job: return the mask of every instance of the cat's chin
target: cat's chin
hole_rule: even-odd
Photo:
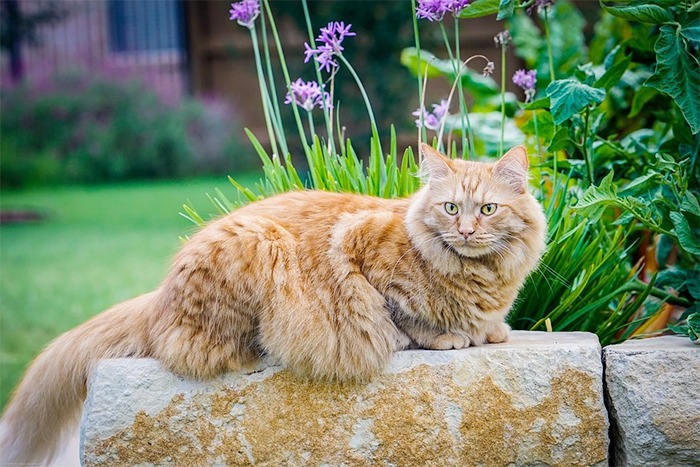
[[[493,249],[489,246],[477,245],[466,245],[449,245],[452,250],[460,256],[470,258],[476,258],[485,256],[489,254],[493,253]]]

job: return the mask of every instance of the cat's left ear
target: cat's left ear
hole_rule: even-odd
[[[507,151],[502,158],[495,163],[495,172],[497,176],[512,186],[517,193],[524,193],[527,188],[529,163],[526,149],[522,146],[517,146]]]

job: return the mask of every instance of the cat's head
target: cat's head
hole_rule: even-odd
[[[420,241],[439,243],[463,257],[480,257],[486,255],[513,256],[527,243],[538,257],[544,245],[545,219],[541,207],[527,190],[529,162],[526,150],[521,145],[512,149],[496,162],[490,163],[448,159],[426,144],[422,144],[423,168],[427,170],[427,183],[416,198],[410,210],[409,222],[424,224],[408,229],[417,232],[422,232]]]

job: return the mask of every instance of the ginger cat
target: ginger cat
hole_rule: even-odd
[[[267,353],[298,374],[331,381],[367,380],[384,367],[393,352],[412,346],[429,349],[455,349],[507,340],[509,327],[503,322],[529,272],[535,267],[545,246],[546,221],[539,203],[527,192],[528,160],[524,147],[515,147],[494,164],[448,159],[423,143],[424,167],[429,174],[423,188],[409,199],[388,200],[359,195],[308,191],[291,192],[253,203],[210,223],[184,245],[162,285],[155,291],[117,305],[56,339],[33,361],[7,407],[0,424],[0,462],[41,462],[51,458],[62,431],[78,419],[89,373],[99,359],[119,357],[155,357],[174,372],[201,379],[248,366]]]

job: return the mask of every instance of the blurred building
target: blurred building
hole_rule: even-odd
[[[264,123],[249,31],[228,20],[231,1],[213,0],[0,0],[2,6],[3,40],[0,77],[5,84],[28,80],[39,82],[57,72],[77,69],[114,76],[137,76],[147,81],[163,96],[174,99],[187,93],[202,96],[219,96],[232,105],[243,123],[264,140]],[[332,19],[353,22],[359,33],[347,50],[366,85],[380,124],[386,130],[389,121],[409,131],[412,127],[411,111],[417,107],[418,99],[414,79],[399,62],[401,48],[413,45],[413,33],[409,1],[379,1],[318,1],[309,3],[316,29]],[[308,40],[299,2],[272,0],[293,80],[300,76],[311,79],[314,74],[311,65],[303,63],[303,43]],[[460,39],[463,57],[484,53],[495,58],[499,55],[492,38],[504,27],[493,16],[465,23]],[[348,76],[339,76],[336,90],[343,94],[344,123],[352,130],[355,125],[363,132],[366,115],[359,94]],[[429,86],[429,102],[447,94],[450,85],[437,81]],[[428,33],[421,39],[425,48],[443,51],[442,38]],[[520,62],[511,55],[508,62],[508,72],[512,75]],[[276,67],[278,94],[283,100],[282,73]]]

